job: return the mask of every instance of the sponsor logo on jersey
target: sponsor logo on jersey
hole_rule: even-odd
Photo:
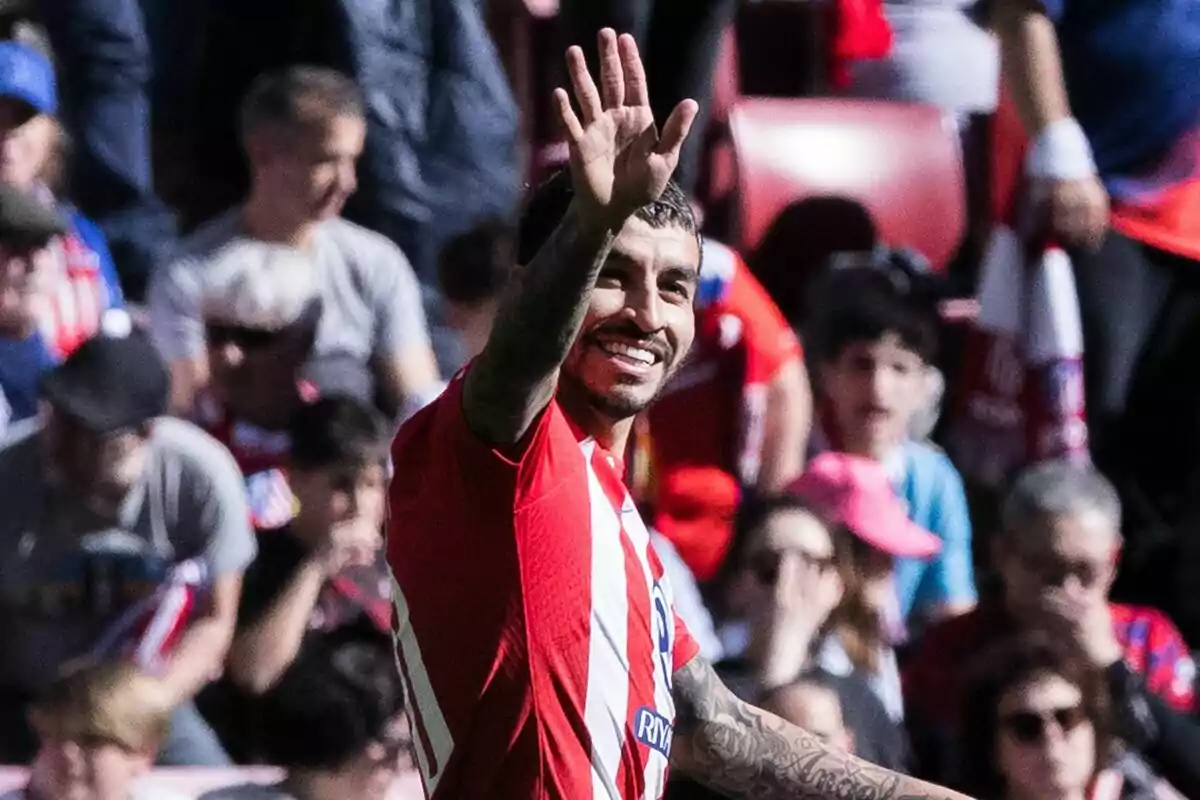
[[[634,722],[636,739],[654,750],[669,758],[673,732],[673,726],[669,720],[649,707],[642,707],[637,710]]]

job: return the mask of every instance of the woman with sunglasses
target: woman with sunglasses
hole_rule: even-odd
[[[743,658],[724,662],[727,683],[745,696],[765,702],[807,672],[816,671],[834,680],[858,756],[901,769],[908,761],[908,745],[901,729],[902,703],[889,620],[895,618],[895,589],[892,580],[892,559],[899,555],[925,556],[937,550],[937,540],[908,520],[881,467],[873,461],[842,454],[824,454],[814,459],[789,493],[748,503],[739,517],[733,557],[737,562],[728,610],[743,618],[746,643]],[[726,625],[726,645],[735,645],[736,622]]]
[[[1156,777],[1146,763],[1116,740],[1105,676],[1057,641],[1040,634],[1024,634],[1005,639],[978,655],[968,682],[967,700],[963,706],[961,784],[982,800],[1178,800],[1182,797],[1168,784]]]

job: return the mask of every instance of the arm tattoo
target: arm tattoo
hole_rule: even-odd
[[[677,709],[675,740],[672,751],[672,765],[712,789],[734,797],[806,799],[811,800],[966,800],[959,794],[877,767],[829,746],[807,732],[736,698],[722,683],[706,660],[697,657],[675,673],[673,690]]]
[[[573,206],[530,263],[519,271],[500,309],[486,347],[468,374],[464,388],[464,410],[474,431],[497,444],[517,441],[549,401],[554,391],[557,372],[580,328],[594,283],[607,258],[615,236],[611,230],[595,228],[580,218]]]

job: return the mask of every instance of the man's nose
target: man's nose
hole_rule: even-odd
[[[656,287],[639,286],[629,291],[626,297],[626,304],[631,316],[642,331],[648,333],[654,332],[662,329],[664,325],[664,305]]]

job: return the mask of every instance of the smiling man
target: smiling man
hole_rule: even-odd
[[[761,798],[957,798],[952,794],[869,765],[824,745],[816,737],[737,700],[717,679],[673,609],[671,589],[622,479],[620,460],[635,415],[650,403],[684,357],[694,337],[693,303],[702,259],[695,223],[683,193],[669,180],[697,108],[690,99],[677,106],[658,132],[650,109],[643,66],[632,37],[600,32],[601,89],[592,81],[579,48],[568,49],[568,66],[581,114],[577,117],[564,90],[555,91],[556,106],[570,145],[570,169],[535,191],[520,227],[520,272],[482,352],[441,397],[403,426],[393,446],[388,559],[395,579],[397,657],[412,710],[416,754],[426,792],[433,798],[658,800],[671,764],[717,790]]]

